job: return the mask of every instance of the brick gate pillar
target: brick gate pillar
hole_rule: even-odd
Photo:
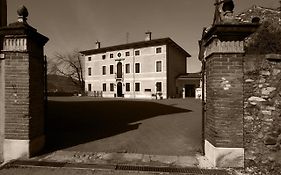
[[[1,35],[0,37],[0,162],[4,161],[3,160],[3,150],[4,132],[4,62],[4,58],[3,54],[1,54],[3,39]],[[7,4],[6,0],[0,0],[0,28],[1,28],[7,25]]]
[[[5,114],[4,111],[5,110],[4,103],[5,99],[4,98],[4,91],[5,87],[4,84],[4,65],[5,63],[3,57],[4,59],[4,55],[0,53],[0,162],[2,162],[4,161],[3,156],[3,152],[4,134],[4,121],[5,123],[4,114]],[[1,40],[0,42],[1,44]]]
[[[204,54],[206,77],[206,101],[205,136],[205,142],[204,144],[206,157],[217,167],[244,167],[243,129],[243,66],[244,44],[244,39],[256,30],[259,24],[249,24],[229,23],[225,24],[217,24],[210,28],[203,37],[205,50]]]
[[[0,29],[0,35],[4,37],[3,46],[4,63],[5,70],[4,74],[5,78],[4,82],[5,96],[5,119],[4,142],[4,160],[6,161],[23,157],[29,157],[35,154],[43,148],[45,140],[44,133],[44,62],[44,57],[43,48],[48,40],[48,38],[38,33],[37,30],[28,25],[26,21],[28,14],[27,9],[23,6],[18,11],[18,21]]]

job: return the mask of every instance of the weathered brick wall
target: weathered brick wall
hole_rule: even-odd
[[[245,55],[244,72],[245,70],[244,79],[244,135],[245,157],[245,166],[247,171],[253,174],[279,174],[281,171],[281,101],[281,62],[272,61],[268,61],[264,55]]]
[[[22,139],[29,140],[29,118],[31,117],[29,111],[29,102],[30,104],[29,95],[29,79],[30,81],[29,72],[29,61],[27,53],[7,52],[5,54],[5,113],[6,117],[5,122],[5,139]]]
[[[31,116],[30,123],[30,139],[38,137],[44,134],[44,61],[42,56],[39,57],[32,54],[31,54],[29,58],[29,71],[31,72],[30,77],[30,96],[29,94],[30,102],[30,118]]]
[[[242,83],[243,79],[243,69],[242,54],[211,54],[206,60],[206,75],[207,79],[206,86],[207,93],[206,132],[205,132],[207,140],[217,147],[239,148],[243,148],[243,99],[242,95],[243,89]]]

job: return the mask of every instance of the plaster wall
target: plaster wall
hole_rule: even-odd
[[[166,76],[167,72],[166,55],[166,45],[161,45],[159,46],[147,47],[143,48],[122,50],[112,51],[104,53],[91,55],[85,57],[85,68],[86,72],[85,77],[86,91],[88,91],[88,84],[92,85],[91,86],[91,91],[102,91],[103,97],[115,97],[117,93],[117,83],[120,82],[122,83],[122,90],[124,97],[129,98],[152,98],[152,94],[156,94],[156,82],[162,82],[162,89],[163,97],[166,98],[167,96],[167,85]],[[122,74],[123,78],[117,82],[116,79],[117,69],[117,65],[119,62],[122,63]],[[156,72],[156,62],[161,60],[161,72]],[[136,62],[140,64],[140,73],[135,73],[135,66]],[[140,91],[138,92],[135,91],[135,83],[140,83]],[[102,68],[104,65],[106,68],[106,73],[104,76],[102,73]],[[126,83],[130,83],[130,91],[126,91]],[[110,92],[110,84],[114,84],[114,90]],[[156,48],[161,48],[161,53],[156,53]],[[129,73],[126,73],[126,67],[127,63],[129,66]],[[113,73],[110,73],[110,65],[114,66],[113,67]],[[90,76],[88,73],[88,68],[91,68],[92,72]],[[134,55],[135,51],[139,51],[141,55]],[[103,91],[103,86],[104,82],[106,85],[106,91]],[[126,56],[126,52],[128,52],[130,56]],[[113,58],[109,58],[112,53]],[[103,59],[103,55],[105,55],[105,59]],[[122,54],[119,57],[118,54]],[[89,57],[91,57],[89,62]]]

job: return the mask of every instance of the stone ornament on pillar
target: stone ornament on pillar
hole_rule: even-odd
[[[222,7],[223,13],[224,11],[223,18],[223,23],[232,23],[234,22],[235,24],[235,18],[233,14],[234,6],[234,2],[231,0],[224,0],[224,2]]]
[[[26,22],[27,18],[29,14],[27,8],[23,5],[17,10],[18,16],[18,22]]]

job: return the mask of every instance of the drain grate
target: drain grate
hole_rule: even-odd
[[[95,164],[75,163],[71,163],[53,162],[22,160],[17,160],[13,162],[12,162],[4,167],[1,168],[23,167],[55,167],[53,168],[60,167],[70,168],[89,169],[103,169],[125,171],[134,171],[153,172],[176,173],[180,173],[192,175],[228,175],[227,171],[223,170],[211,169],[201,169],[194,167],[181,168],[171,167],[163,167],[159,166],[159,167],[148,166],[126,165],[121,165],[99,164]]]
[[[21,160],[18,160],[14,161],[9,164],[6,165],[10,167],[25,166],[33,166],[42,167],[40,166],[45,167],[43,166],[48,167],[63,167],[68,163],[57,162],[53,162],[37,161],[31,161]]]
[[[187,168],[183,168],[165,167],[159,167],[141,166],[123,165],[117,165],[116,168],[116,170],[133,171],[141,171],[158,172],[177,173],[186,173],[192,175],[192,174],[197,175],[228,175],[228,173],[224,170],[216,170],[206,169],[192,168],[194,167]]]
[[[109,169],[113,170],[115,169],[115,165],[105,164],[95,164],[77,163],[69,163],[55,162],[37,161],[33,161],[27,160],[29,161],[23,160],[17,160],[13,162],[10,162],[12,163],[5,165],[8,167],[54,167],[52,168],[60,167],[71,168],[88,169]]]

